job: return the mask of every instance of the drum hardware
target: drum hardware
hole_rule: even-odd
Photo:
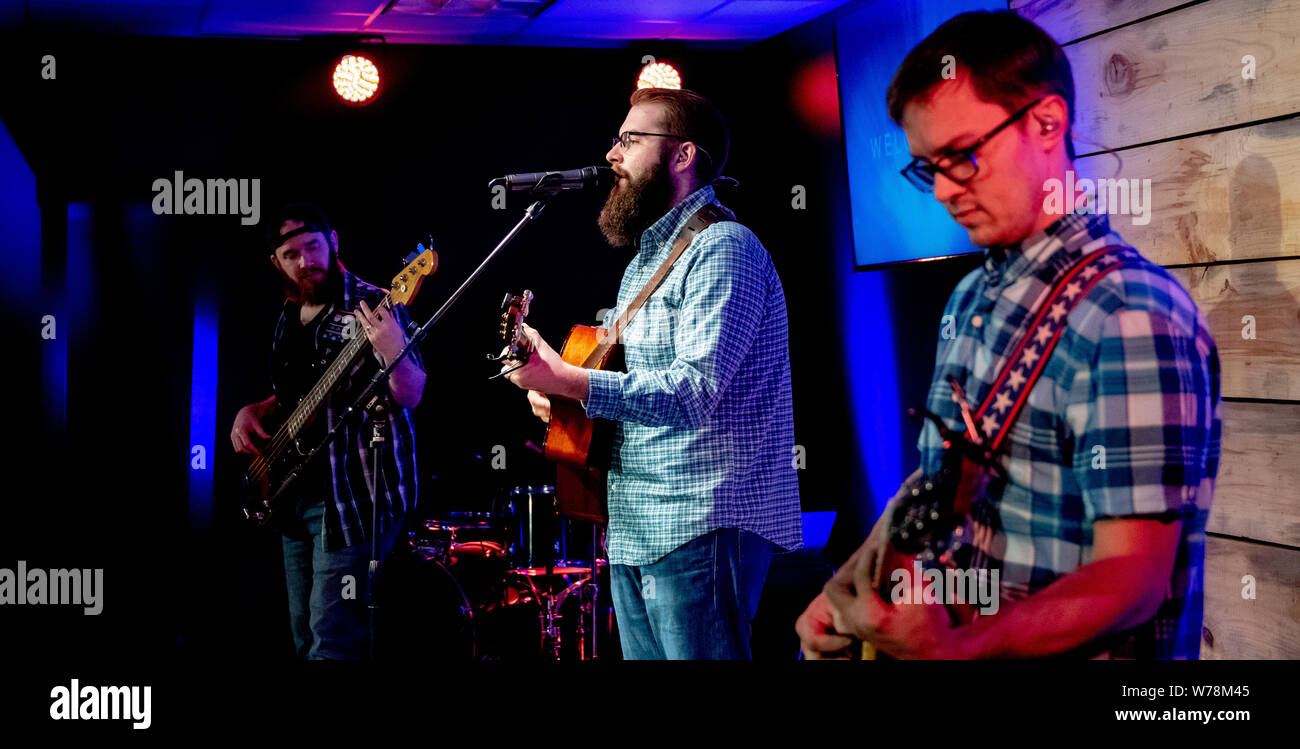
[[[602,527],[562,518],[556,510],[553,486],[521,486],[509,491],[509,502],[497,507],[498,512],[453,512],[410,523],[402,560],[393,560],[395,569],[386,592],[388,613],[396,622],[381,631],[392,632],[396,641],[384,653],[406,660],[442,659],[463,660],[588,660],[596,658],[599,638],[613,636],[612,604],[600,597],[599,575],[609,564],[603,558]]]

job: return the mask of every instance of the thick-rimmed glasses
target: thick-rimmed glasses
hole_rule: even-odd
[[[1031,109],[1047,97],[1043,97],[1030,103],[1013,113],[1010,117],[969,146],[946,154],[936,163],[929,163],[919,158],[915,158],[899,172],[915,187],[922,192],[928,193],[932,192],[936,174],[941,173],[950,180],[958,184],[965,184],[975,177],[978,172],[978,164],[975,159],[974,153],[998,133],[1021,118]]]
[[[620,145],[626,150],[629,146],[631,136],[643,136],[666,137],[686,141],[684,137],[672,134],[644,132],[636,131],[625,131],[611,140],[611,148]]]

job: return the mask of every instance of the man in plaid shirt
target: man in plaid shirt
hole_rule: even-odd
[[[426,377],[418,349],[413,349],[394,369],[388,384],[389,424],[376,496],[372,496],[371,418],[369,414],[344,426],[328,448],[328,461],[319,456],[303,470],[279,511],[276,525],[282,535],[291,629],[297,656],[310,659],[351,660],[366,658],[369,630],[366,592],[372,533],[377,534],[380,562],[392,545],[405,514],[417,504],[417,483],[413,410],[421,399]],[[271,435],[261,421],[277,412],[282,420],[312,388],[352,335],[366,334],[374,351],[343,380],[300,439],[305,448],[314,447],[343,416],[343,412],[376,371],[406,346],[409,315],[403,305],[380,309],[384,291],[350,274],[339,258],[339,238],[320,211],[309,204],[291,204],[280,209],[267,224],[271,261],[282,276],[286,298],[274,334],[271,357],[273,394],[266,400],[247,405],[238,412],[230,434],[235,451],[257,457]],[[357,588],[346,596],[350,578]],[[377,513],[379,528],[370,527]]]
[[[898,500],[919,481],[937,476],[944,450],[937,429],[928,424],[920,437],[921,466],[890,503],[868,539],[814,600],[796,626],[809,658],[841,656],[853,636],[894,657],[950,658],[1066,655],[1153,658],[1198,658],[1202,615],[1204,536],[1220,454],[1220,375],[1217,351],[1203,317],[1185,290],[1163,268],[1141,259],[1106,275],[1068,314],[1061,338],[996,458],[1007,473],[975,505],[974,567],[999,572],[1000,598],[998,612],[952,628],[943,606],[887,604],[875,592],[889,519]],[[977,246],[985,247],[984,263],[960,282],[944,312],[952,333],[941,338],[927,405],[955,432],[967,431],[947,378],[958,380],[973,412],[989,393],[1035,305],[1057,278],[1082,257],[1105,246],[1125,244],[1090,203],[1064,217],[1043,200],[1047,188],[1074,168],[1069,131],[1074,89],[1066,55],[1041,29],[1011,13],[966,13],[947,22],[907,55],[888,90],[890,114],[904,129],[914,158],[903,172],[914,185],[935,195]],[[957,60],[956,79],[939,79],[945,54]],[[992,424],[975,425],[987,435]]]
[[[784,293],[770,256],[752,232],[735,221],[718,221],[700,232],[623,335],[627,373],[583,369],[567,364],[529,328],[538,350],[526,365],[506,377],[528,390],[535,414],[549,420],[549,393],[584,402],[587,416],[614,419],[617,425],[608,483],[609,511],[608,547],[612,594],[625,659],[748,659],[750,626],[774,548],[797,549],[801,536]],[[632,108],[606,157],[618,178],[598,222],[610,244],[636,248],[607,324],[617,318],[666,259],[679,232],[699,208],[716,203],[713,188],[727,157],[728,139],[723,117],[702,96],[685,90],[643,89],[632,95]]]

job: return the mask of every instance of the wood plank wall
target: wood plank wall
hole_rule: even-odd
[[[1300,0],[1130,0],[1121,3],[1092,0],[1011,0],[1009,8],[1040,25],[1066,47],[1076,83],[1076,167],[1081,176],[1151,179],[1150,223],[1139,226],[1130,216],[1112,215],[1112,225],[1147,256],[1171,269],[1204,310],[1218,346],[1223,369],[1223,456],[1208,530],[1202,658],[1300,658]],[[1247,54],[1255,58],[1255,79],[1242,77]],[[1254,598],[1242,595],[1253,581]]]

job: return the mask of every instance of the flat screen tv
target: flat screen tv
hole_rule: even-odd
[[[1005,2],[983,2],[976,0],[879,0],[842,16],[835,20],[835,49],[847,165],[855,270],[870,270],[901,262],[934,259],[978,251],[969,241],[965,230],[953,221],[933,196],[914,189],[899,173],[910,159],[904,133],[889,117],[885,102],[886,88],[906,53],[946,20],[962,12],[977,10],[1006,10]]]

